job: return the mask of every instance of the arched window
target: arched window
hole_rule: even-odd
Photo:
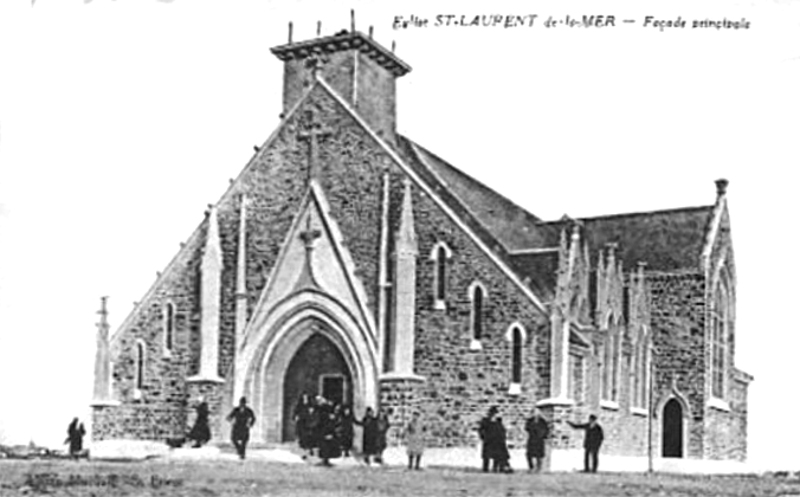
[[[430,259],[433,261],[434,269],[433,281],[434,285],[433,291],[434,295],[434,309],[445,309],[446,294],[447,288],[447,260],[453,255],[447,245],[442,242],[437,242],[432,251]]]
[[[728,319],[728,315],[724,290],[721,285],[716,290],[711,312],[712,340],[711,375],[711,396],[720,399],[724,399],[725,387],[725,359],[727,344],[726,338],[727,334]]]
[[[142,390],[144,382],[145,354],[145,344],[141,340],[136,342],[136,352],[135,375],[135,388],[138,390]]]
[[[519,327],[515,326],[512,331],[512,359],[511,382],[513,383],[520,384],[522,377],[522,347],[523,341],[522,332]]]
[[[477,341],[481,340],[483,333],[483,327],[484,315],[483,315],[485,295],[483,287],[479,284],[474,284],[472,288],[472,309],[471,318],[472,338]]]
[[[175,307],[172,302],[168,302],[164,307],[164,313],[163,317],[164,321],[164,354],[169,356],[173,348],[174,342],[175,318]]]

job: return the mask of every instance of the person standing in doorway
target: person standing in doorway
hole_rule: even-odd
[[[534,408],[531,416],[526,422],[525,428],[528,434],[528,438],[526,450],[527,461],[530,471],[540,472],[542,468],[542,464],[545,454],[545,440],[549,434],[549,430],[548,423],[537,408]]]
[[[574,428],[585,430],[584,445],[584,472],[596,473],[599,465],[599,451],[603,442],[604,436],[602,428],[597,421],[597,417],[593,414],[591,414],[587,423],[578,424],[568,421],[568,424]]]
[[[249,435],[250,429],[255,422],[255,417],[254,413],[247,405],[245,397],[241,397],[238,406],[233,409],[227,417],[227,420],[233,422],[232,431],[232,441],[241,460],[245,459],[246,446],[249,440]]]

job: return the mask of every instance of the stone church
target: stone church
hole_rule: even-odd
[[[580,219],[542,220],[396,131],[395,95],[397,80],[412,68],[368,35],[354,30],[274,47],[271,52],[285,65],[281,123],[221,196],[116,332],[110,335],[105,313],[99,327],[92,423],[94,438],[163,440],[184,435],[199,397],[210,403],[214,441],[225,444],[230,431],[224,415],[244,395],[258,417],[250,441],[259,446],[293,441],[292,409],[303,392],[352,405],[359,417],[368,406],[385,408],[397,426],[418,410],[429,426],[429,446],[459,448],[478,446],[477,423],[490,406],[499,406],[514,447],[525,443],[524,420],[537,406],[551,423],[552,468],[580,465],[583,433],[568,426],[596,413],[607,434],[603,454],[642,461],[649,456],[698,460],[745,460],[749,376],[734,366],[736,281],[725,180],[717,181],[714,202],[704,206]],[[392,430],[390,440],[397,444],[400,430]]]

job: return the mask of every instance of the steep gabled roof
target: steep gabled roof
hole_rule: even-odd
[[[415,157],[417,162],[426,167],[442,187],[448,190],[505,249],[510,252],[534,245],[541,245],[544,241],[540,233],[534,226],[541,221],[537,217],[472,177],[456,168],[423,147],[404,137],[399,137],[400,147],[407,151],[406,155]]]

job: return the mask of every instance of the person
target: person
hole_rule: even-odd
[[[545,440],[549,434],[549,429],[548,424],[537,408],[533,408],[532,416],[526,421],[525,429],[528,434],[528,438],[526,450],[526,454],[529,470],[533,471],[540,472],[542,468],[542,462],[545,455]]]
[[[83,438],[86,432],[83,424],[79,420],[76,416],[68,426],[68,436],[65,440],[65,443],[69,443],[69,453],[72,457],[77,458],[81,456],[83,451]]]
[[[507,433],[501,417],[497,417],[490,428],[491,432],[490,438],[493,438],[495,444],[492,472],[513,473],[510,463],[510,454],[507,445]]]
[[[406,427],[405,436],[407,448],[408,462],[408,469],[420,470],[421,457],[423,455],[425,443],[425,436],[427,429],[421,421],[419,412],[415,411],[412,415],[411,419]]]
[[[305,459],[312,454],[315,447],[314,438],[314,432],[316,428],[316,414],[314,404],[308,394],[303,394],[301,398],[294,408],[293,419],[295,423],[295,429],[298,440],[299,447],[306,452],[302,457]]]
[[[496,442],[493,427],[498,410],[497,406],[493,406],[489,408],[486,416],[480,420],[478,431],[479,436],[482,441],[482,459],[483,463],[482,467],[483,471],[488,473],[490,462],[494,462],[496,455]]]
[[[241,397],[238,406],[234,408],[226,418],[229,421],[233,421],[232,432],[231,439],[241,460],[245,459],[246,446],[249,440],[249,432],[255,421],[255,416],[253,412],[247,405],[245,397]]]
[[[588,419],[588,423],[578,424],[568,421],[568,424],[574,428],[585,430],[584,445],[584,472],[589,472],[596,473],[598,468],[599,462],[598,454],[603,441],[604,436],[602,428],[597,421],[597,417],[592,413]]]
[[[363,431],[362,442],[362,451],[365,463],[368,465],[370,464],[370,457],[378,455],[378,423],[371,407],[367,407],[364,416],[361,420],[354,419],[354,423],[362,427]]]
[[[331,466],[330,459],[341,457],[341,450],[336,434],[338,421],[335,409],[330,402],[323,398],[319,403],[317,410],[318,417],[319,451],[319,456],[322,460],[321,464],[324,466]]]
[[[376,460],[379,464],[383,464],[383,453],[387,446],[387,434],[390,427],[390,424],[387,413],[383,409],[379,409],[377,417],[377,427]]]
[[[351,407],[347,405],[341,406],[341,412],[339,418],[339,440],[344,457],[349,457],[353,446],[354,432],[354,416]]]
[[[193,447],[200,447],[206,443],[211,439],[211,434],[209,426],[209,408],[207,402],[201,397],[198,403],[195,407],[196,413],[196,418],[194,424],[187,437],[190,440],[194,441]]]

